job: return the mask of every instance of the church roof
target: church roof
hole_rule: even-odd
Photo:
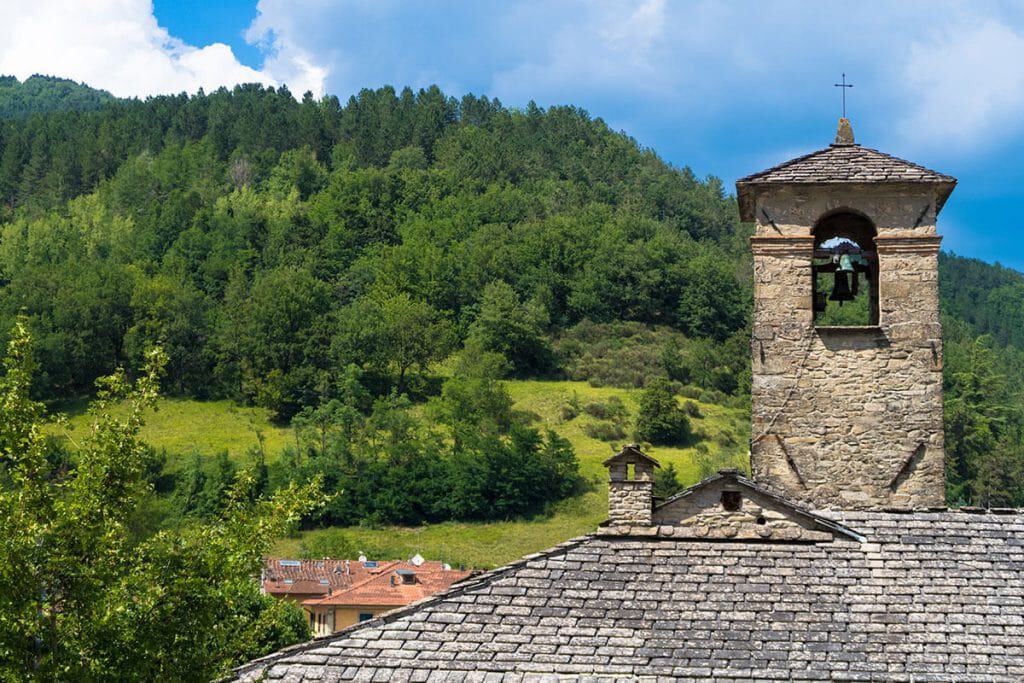
[[[828,147],[790,160],[760,172],[739,179],[736,184],[741,210],[741,216],[744,221],[753,220],[753,195],[758,188],[769,185],[795,184],[800,185],[850,183],[922,183],[940,185],[936,213],[940,210],[956,185],[956,179],[903,159],[856,144],[836,143]]]
[[[608,680],[649,676],[738,680],[1012,681],[1024,679],[1024,515],[1019,512],[973,514],[961,511],[821,512],[837,525],[856,530],[863,542],[838,533],[825,542],[678,538],[662,535],[597,534],[582,537],[464,582],[413,605],[251,663],[235,672],[240,680],[467,680],[516,680],[589,675]]]

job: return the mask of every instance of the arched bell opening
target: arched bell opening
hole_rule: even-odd
[[[815,326],[873,326],[879,324],[878,275],[878,260],[875,242],[876,229],[868,218],[850,211],[838,211],[821,218],[813,229],[814,243],[812,270],[814,283],[812,304]]]

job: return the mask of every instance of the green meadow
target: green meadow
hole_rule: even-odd
[[[279,541],[274,552],[282,556],[351,554],[360,551],[376,557],[408,557],[418,552],[429,559],[440,559],[455,565],[490,568],[593,530],[604,519],[607,505],[606,473],[602,464],[629,436],[611,443],[587,436],[587,425],[601,421],[584,411],[568,420],[563,415],[563,406],[572,403],[582,406],[619,397],[628,412],[630,426],[637,411],[641,390],[591,386],[585,382],[518,380],[506,382],[516,410],[530,414],[536,425],[551,429],[572,442],[589,489],[533,518],[483,523],[449,522],[418,527],[353,527],[303,530]],[[168,453],[171,470],[182,455],[196,451],[209,456],[225,449],[232,458],[244,463],[248,451],[262,438],[269,460],[295,439],[291,428],[272,424],[265,409],[238,406],[227,401],[200,401],[164,398],[147,416],[142,435],[149,444]],[[697,437],[692,444],[682,448],[652,447],[647,450],[665,466],[673,464],[683,485],[699,481],[698,449],[707,449],[704,458],[718,467],[746,465],[748,418],[745,410],[693,401],[699,404],[700,417],[690,418]],[[65,406],[70,439],[84,434],[90,424],[82,403]]]

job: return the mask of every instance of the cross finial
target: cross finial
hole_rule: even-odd
[[[842,116],[844,119],[847,118],[846,113],[846,104],[845,100],[847,88],[853,88],[853,84],[847,84],[845,78],[845,73],[842,73],[842,83],[835,83],[833,87],[840,87],[842,94]]]

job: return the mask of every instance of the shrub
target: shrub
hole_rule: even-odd
[[[667,380],[660,378],[654,380],[642,394],[636,428],[636,439],[654,444],[663,445],[678,445],[687,441],[692,436],[688,416],[679,405],[671,391]]]
[[[676,393],[685,398],[694,399],[699,399],[704,392],[701,388],[690,385],[684,385],[678,389]]]
[[[535,411],[523,409],[512,409],[512,419],[513,423],[526,426],[537,423],[542,421],[542,417]]]
[[[688,400],[683,403],[683,408],[687,415],[690,417],[699,419],[703,417],[703,414],[698,403],[692,400]]]
[[[584,433],[589,437],[603,441],[611,442],[621,440],[625,438],[626,432],[621,424],[603,421],[586,424],[583,428]]]
[[[560,409],[560,416],[563,421],[570,421],[579,415],[581,411],[580,401],[577,393],[574,391],[572,395],[565,404],[562,405]]]
[[[654,376],[665,376],[663,349],[668,340],[673,339],[679,344],[686,343],[684,336],[666,327],[655,327],[636,322],[595,323],[585,320],[564,333],[555,343],[555,351],[561,366],[570,379],[586,381],[594,387],[610,386],[626,388],[641,388]]]
[[[698,468],[699,475],[702,480],[710,476],[718,471],[717,461],[711,454],[706,444],[699,443],[694,449],[693,459]]]
[[[609,398],[607,402],[594,401],[584,405],[583,410],[588,414],[599,419],[619,419],[627,417],[627,411],[621,399],[617,395]]]

